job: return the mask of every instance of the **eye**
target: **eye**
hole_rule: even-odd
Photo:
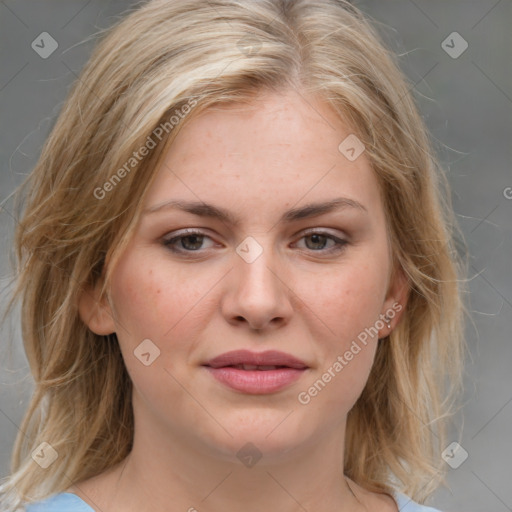
[[[300,240],[305,240],[306,249],[315,252],[331,253],[343,250],[348,241],[339,238],[325,231],[312,230],[307,232]],[[330,248],[325,249],[328,242],[331,242]],[[309,239],[310,243],[307,243]]]
[[[176,235],[169,238],[163,238],[162,243],[174,253],[182,254],[199,253],[203,249],[207,249],[213,247],[213,243],[208,247],[204,247],[204,241],[207,239],[213,242],[211,238],[203,232],[195,229],[186,229]],[[312,230],[303,234],[300,240],[306,240],[305,249],[313,252],[327,254],[343,250],[348,241],[335,236],[327,232],[318,230]],[[330,244],[330,247],[326,247]]]
[[[212,239],[202,232],[197,230],[187,229],[182,232],[182,234],[168,238],[163,239],[163,244],[173,252],[177,253],[196,252],[203,248],[204,239]]]

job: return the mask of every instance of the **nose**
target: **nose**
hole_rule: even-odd
[[[245,324],[252,330],[259,331],[272,330],[287,324],[291,317],[293,311],[292,304],[290,299],[292,292],[286,283],[290,281],[284,269],[271,249],[263,246],[259,239],[262,250],[261,254],[253,261],[249,262],[238,254],[234,253],[234,268],[228,275],[228,280],[225,284],[226,288],[222,303],[222,311],[224,316],[229,323],[238,327]]]

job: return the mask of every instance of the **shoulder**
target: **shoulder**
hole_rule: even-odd
[[[394,491],[394,497],[397,504],[399,512],[442,512],[437,509],[430,507],[425,506],[417,503],[407,496],[397,491]]]
[[[95,512],[91,507],[75,494],[67,492],[64,492],[50,497],[42,501],[36,502],[25,506],[25,512]],[[415,502],[407,496],[395,490],[393,495],[400,512],[442,512],[437,509],[419,504]]]
[[[94,510],[80,498],[75,494],[67,492],[63,492],[49,497],[45,500],[25,505],[25,512],[94,512]]]

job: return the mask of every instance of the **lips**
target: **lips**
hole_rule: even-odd
[[[275,370],[279,368],[287,367],[287,366],[265,365],[259,365],[243,364],[240,364],[236,365],[230,365],[231,367],[247,371],[252,371],[256,370],[261,371]]]
[[[277,392],[289,386],[301,377],[308,367],[304,362],[286,353],[275,351],[268,351],[260,353],[251,352],[246,350],[240,350],[223,354],[208,361],[204,366],[217,381],[236,391],[249,394],[265,394]]]
[[[208,361],[205,365],[213,368],[230,367],[237,367],[244,370],[258,370],[262,371],[269,370],[274,370],[280,367],[300,369],[304,369],[308,367],[304,362],[288,354],[277,351],[269,351],[258,353],[245,350],[238,350],[222,354]]]

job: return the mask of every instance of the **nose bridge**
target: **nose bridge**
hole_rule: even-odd
[[[255,236],[247,236],[237,247],[235,258],[232,287],[225,303],[225,313],[231,320],[243,318],[255,329],[261,329],[274,319],[278,318],[282,319],[289,316],[291,311],[291,306],[286,293],[285,279],[279,275],[281,266],[278,257],[273,249],[271,236]]]
[[[262,292],[264,293],[277,292],[280,287],[278,276],[276,276],[276,269],[279,265],[272,244],[271,236],[266,236],[248,236],[237,246],[236,251],[239,260],[236,264],[240,269],[238,275],[241,285],[250,287],[252,293]]]

